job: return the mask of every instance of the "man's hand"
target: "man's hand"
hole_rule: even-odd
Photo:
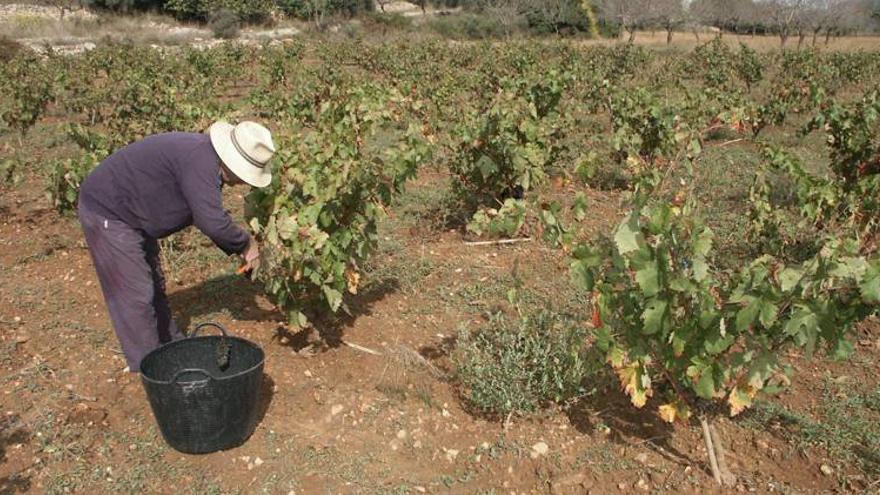
[[[242,254],[242,258],[245,264],[240,270],[242,273],[250,273],[258,269],[260,264],[260,258],[259,245],[255,238],[251,236],[247,247]]]

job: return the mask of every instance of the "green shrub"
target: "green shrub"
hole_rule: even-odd
[[[211,14],[209,18],[208,25],[212,32],[215,38],[228,39],[233,39],[238,37],[240,30],[240,21],[238,15],[233,11],[226,9],[221,9]]]
[[[539,1],[528,7],[525,14],[530,30],[538,34],[560,34],[578,32],[589,32],[590,28],[589,19],[587,13],[582,6],[581,0],[567,0],[558,2],[558,9],[549,9]]]
[[[483,207],[478,209],[467,226],[467,230],[478,236],[486,234],[495,237],[511,237],[517,234],[526,222],[527,207],[524,201],[512,198],[507,198],[499,209]]]
[[[365,83],[354,86],[330,87],[326,100],[317,102],[308,117],[299,119],[299,108],[282,120],[308,124],[276,133],[279,150],[273,183],[266,188],[253,190],[248,198],[246,215],[254,232],[262,241],[262,263],[257,276],[264,283],[266,293],[279,308],[286,311],[291,324],[303,327],[310,325],[310,316],[331,314],[345,308],[345,294],[357,294],[361,277],[361,264],[378,245],[377,223],[394,197],[402,191],[406,181],[415,176],[419,165],[430,158],[431,150],[417,126],[396,126],[394,110],[414,104],[397,93],[374,84]]]
[[[86,177],[99,163],[100,157],[92,153],[86,153],[76,159],[58,160],[51,164],[49,170],[48,185],[46,191],[49,202],[61,213],[73,212],[77,208],[80,186]]]
[[[0,161],[0,184],[17,185],[23,178],[23,173],[22,162],[15,158],[2,158]]]
[[[17,54],[23,51],[25,47],[15,40],[4,35],[0,37],[0,62],[6,63],[16,57]]]
[[[349,17],[353,17],[363,13],[372,12],[376,9],[373,0],[328,0],[326,4],[320,7],[325,15],[344,15]],[[279,9],[287,15],[303,19],[307,19],[311,18],[315,11],[314,1],[306,0],[277,0],[275,3]]]
[[[453,178],[453,191],[466,211],[480,213],[471,227],[472,232],[485,230],[513,234],[507,227],[521,226],[524,213],[514,214],[525,207],[520,203],[505,204],[508,199],[522,199],[527,192],[545,182],[548,168],[556,159],[560,151],[561,118],[558,112],[559,102],[571,76],[552,70],[538,76],[505,79],[500,82],[499,88],[487,108],[479,109],[455,134],[455,152],[449,165]],[[490,221],[498,212],[486,210],[478,211],[482,207],[494,209],[504,205],[500,212],[507,213],[495,222]]]
[[[276,6],[274,0],[168,0],[164,6],[164,10],[182,20],[210,20],[212,13],[227,10],[233,12],[241,22],[254,23],[265,22],[270,19],[272,13]]]
[[[585,342],[586,332],[573,321],[566,320],[554,313],[542,312],[536,315],[512,321],[502,316],[494,316],[486,326],[478,329],[464,329],[459,333],[452,357],[455,368],[455,377],[459,385],[462,398],[472,409],[497,417],[513,413],[532,413],[552,403],[561,404],[583,393],[582,383],[593,368]]]
[[[405,31],[412,27],[412,19],[399,13],[383,13],[373,12],[363,17],[365,24],[373,30],[380,30],[383,34],[388,31]]]
[[[162,7],[163,2],[160,0],[82,0],[82,4],[87,7],[100,10],[108,10],[127,13],[138,10],[150,10]]]
[[[460,14],[445,16],[439,16],[430,22],[430,27],[436,32],[442,36],[454,39],[490,39],[501,38],[509,34],[509,29],[499,21],[490,18],[486,16],[469,13]]]
[[[18,131],[20,139],[41,118],[47,107],[55,96],[54,74],[53,69],[49,62],[41,60],[31,53],[22,54],[3,63],[0,67],[0,92],[5,100],[0,108],[0,119],[7,127]]]

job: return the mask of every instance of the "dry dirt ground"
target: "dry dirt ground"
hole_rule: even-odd
[[[236,334],[261,344],[267,355],[260,422],[254,435],[240,448],[202,456],[183,455],[167,448],[159,435],[138,376],[126,372],[77,221],[47,208],[39,176],[0,190],[0,360],[0,493],[180,493],[495,493],[719,493],[707,471],[704,446],[697,425],[667,426],[649,411],[634,411],[613,381],[599,375],[587,387],[593,391],[573,407],[530,418],[513,417],[508,423],[471,414],[463,408],[448,377],[448,352],[458,328],[483,322],[485,313],[502,308],[513,270],[538,299],[577,305],[579,296],[569,288],[565,256],[538,243],[480,247],[465,246],[463,234],[436,226],[434,208],[445,177],[425,171],[382,227],[382,242],[360,294],[351,301],[352,316],[320,323],[316,333],[294,333],[252,282],[235,275],[235,266],[197,232],[186,232],[164,254],[171,302],[181,327],[204,321],[220,321]],[[832,425],[840,435],[859,436],[858,431],[880,431],[874,414],[866,430],[846,429],[848,409],[830,413],[829,404],[876,391],[880,332],[872,321],[861,332],[856,358],[846,363],[796,357],[798,372],[791,388],[759,413],[717,423],[739,484],[729,492],[788,493],[877,492],[879,477],[842,454],[803,425]],[[590,190],[592,210],[587,231],[608,231],[620,215],[616,194]],[[229,206],[240,213],[243,189],[228,191]],[[791,411],[806,422],[798,423],[778,410]],[[358,351],[350,343],[377,351],[380,355]]]

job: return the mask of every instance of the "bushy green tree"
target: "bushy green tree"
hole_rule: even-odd
[[[110,10],[124,12],[129,12],[141,10],[157,10],[163,8],[165,0],[82,0],[83,5],[88,8]]]
[[[222,10],[234,13],[242,22],[262,22],[269,18],[272,12],[276,7],[276,2],[271,0],[168,0],[164,4],[164,9],[178,19],[189,20],[206,20],[213,14]]]

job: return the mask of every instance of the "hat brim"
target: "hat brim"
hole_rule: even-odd
[[[227,168],[245,183],[258,188],[266,187],[271,183],[272,175],[268,164],[262,168],[255,166],[245,159],[236,149],[232,142],[231,133],[234,126],[226,122],[221,121],[213,124],[208,131],[214,149]]]

